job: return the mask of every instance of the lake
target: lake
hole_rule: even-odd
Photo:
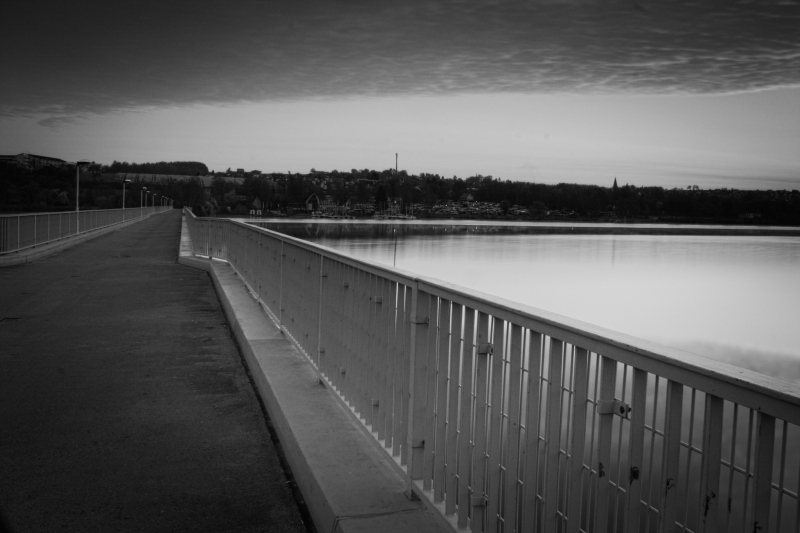
[[[263,223],[267,227],[362,258],[455,283],[597,325],[800,383],[800,236],[753,235],[713,235],[732,230],[707,225],[687,229],[700,235],[662,234],[682,232],[688,228],[615,225],[601,227],[570,224],[554,225],[447,222],[435,224],[348,221],[344,223],[291,221]],[[621,234],[629,231],[650,231],[655,234]],[[620,234],[602,234],[611,230]]]

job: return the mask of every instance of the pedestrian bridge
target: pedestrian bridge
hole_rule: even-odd
[[[188,235],[185,262],[221,266],[225,261],[261,308],[303,355],[321,382],[331,390],[403,481],[409,498],[419,498],[448,528],[478,532],[799,531],[800,523],[798,499],[800,467],[800,386],[451,284],[350,257],[342,253],[239,221],[196,218],[186,209],[184,217]],[[313,488],[297,481],[307,501]]]

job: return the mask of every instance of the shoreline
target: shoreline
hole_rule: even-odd
[[[763,236],[800,237],[800,227],[764,226],[688,225],[644,223],[623,224],[619,223],[509,221],[450,219],[424,219],[400,221],[394,220],[352,219],[340,219],[328,220],[296,218],[261,218],[257,219],[234,217],[243,222],[272,227],[284,225],[289,226],[312,225],[327,226],[364,226],[412,228],[421,233],[452,233],[456,232],[510,234],[629,235],[678,235],[711,236]]]

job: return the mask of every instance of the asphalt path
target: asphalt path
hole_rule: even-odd
[[[229,330],[208,274],[176,263],[180,236],[180,212],[176,210],[115,231],[33,263],[0,269],[0,513],[11,531],[306,531],[263,413]]]

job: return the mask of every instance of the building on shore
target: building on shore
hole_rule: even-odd
[[[6,163],[17,167],[26,172],[33,172],[45,167],[53,167],[60,168],[70,164],[66,161],[61,159],[25,153],[14,155],[0,155],[0,163]]]

